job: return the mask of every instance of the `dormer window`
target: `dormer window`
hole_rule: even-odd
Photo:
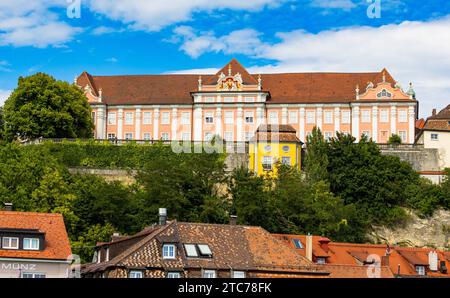
[[[326,259],[327,258],[319,257],[316,259],[316,263],[319,264],[326,264]]]
[[[426,275],[426,273],[425,266],[415,266],[417,274],[422,276]]]
[[[378,96],[376,97],[381,98],[391,98],[392,96],[392,94],[385,89],[384,89],[376,95]]]
[[[37,238],[24,238],[23,241],[23,249],[26,250],[39,250],[39,239]]]
[[[163,247],[163,259],[175,259],[176,257],[176,248],[174,244],[164,244]]]
[[[3,237],[2,242],[2,248],[5,249],[19,249],[19,238],[15,237]]]

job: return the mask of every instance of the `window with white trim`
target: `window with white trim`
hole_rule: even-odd
[[[114,133],[109,133],[108,136],[108,140],[112,140],[116,138],[116,134]]]
[[[143,278],[143,273],[142,271],[132,270],[129,273],[129,278],[134,279],[139,279]]]
[[[398,131],[398,134],[402,141],[402,143],[406,143],[407,141],[407,132],[403,130],[404,131]]]
[[[143,115],[143,123],[144,125],[148,125],[152,124],[152,112],[144,112]]]
[[[183,132],[185,133],[182,133],[182,141],[191,141],[191,133],[187,132]]]
[[[206,97],[205,100],[206,103],[214,103],[215,101],[215,97]]]
[[[439,135],[436,133],[432,133],[430,137],[431,139],[431,141],[438,141],[439,139]]]
[[[244,117],[245,115],[245,123],[248,124],[253,124],[254,122],[254,112],[248,111],[246,111]]]
[[[125,140],[133,140],[133,133],[125,133]]]
[[[406,123],[407,121],[407,111],[408,110],[402,109],[398,111],[398,121],[402,123]]]
[[[19,247],[19,238],[15,237],[3,237],[2,242],[2,249],[18,249]]]
[[[39,239],[37,238],[24,238],[23,241],[23,249],[26,250],[39,250]]]
[[[108,115],[108,124],[111,125],[116,125],[116,113],[114,112],[109,112]]]
[[[204,137],[204,141],[211,141],[213,137],[213,133],[209,132],[205,132]]]
[[[145,133],[144,132],[143,137],[145,141],[150,141],[151,139],[151,134],[149,133]]]
[[[190,113],[191,112],[182,112],[181,115],[181,124],[184,125],[190,125],[191,118]]]
[[[307,124],[315,124],[315,111],[307,111],[306,116],[306,120]]]
[[[231,142],[235,141],[233,139],[233,132],[226,131],[228,132],[224,132],[224,140],[227,142]]]
[[[333,112],[331,111],[325,111],[324,114],[324,123],[327,124],[332,124],[333,122]]]
[[[331,132],[324,132],[324,139],[328,141],[332,139],[333,135],[333,133]]]
[[[162,251],[163,253],[163,259],[175,259],[176,257],[176,248],[174,244],[164,244],[163,247]]]
[[[249,141],[253,138],[254,134],[253,132],[245,132],[245,141]]]
[[[327,258],[319,257],[316,259],[316,263],[319,264],[326,264],[326,259]]]
[[[46,278],[46,275],[43,273],[27,272],[23,272],[21,276],[22,278],[33,279],[39,279]]]
[[[133,112],[126,112],[125,115],[125,125],[133,125]]]
[[[272,157],[270,156],[263,156],[262,165],[264,171],[271,171],[272,169]]]
[[[244,97],[244,102],[250,103],[254,102],[255,98],[253,97]]]
[[[216,271],[214,270],[204,270],[203,273],[203,278],[216,278]]]
[[[385,123],[389,122],[389,110],[387,109],[381,109],[380,114],[380,121],[381,123]]]
[[[362,136],[366,136],[369,140],[371,138],[370,131],[363,131],[362,134]]]
[[[370,123],[371,121],[370,116],[371,118],[371,111],[366,109],[367,110],[362,110],[362,122],[365,123]]]
[[[181,278],[181,276],[180,272],[168,272],[167,274],[167,278]]]
[[[425,266],[415,266],[416,271],[418,275],[423,276],[427,275],[426,274]]]
[[[229,103],[235,102],[234,101],[234,97],[224,97],[224,102]]]
[[[298,112],[296,111],[290,111],[289,114],[289,124],[297,124],[298,122]]]
[[[170,112],[162,112],[161,115],[161,123],[162,125],[166,125],[170,124]]]
[[[351,115],[350,111],[342,111],[342,124],[350,124],[350,115]]]
[[[286,156],[282,156],[282,160],[281,162],[282,164],[287,166],[291,166],[291,158]]]
[[[278,124],[278,112],[269,112],[269,124]]]
[[[224,123],[227,124],[233,124],[234,122],[234,112],[232,111],[226,111],[224,114]]]
[[[245,278],[246,276],[245,272],[243,271],[233,271],[232,274],[232,278]]]
[[[214,117],[212,112],[208,112],[206,113],[205,114],[205,124],[213,124],[214,122]]]
[[[165,132],[161,134],[161,140],[164,141],[169,141],[170,139],[170,134],[166,132]]]

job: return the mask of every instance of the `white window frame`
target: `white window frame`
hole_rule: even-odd
[[[245,141],[249,141],[253,138],[254,134],[253,132],[247,132],[249,131],[245,132]]]
[[[143,125],[151,125],[152,123],[152,112],[143,112]]]
[[[408,118],[407,115],[408,111],[405,109],[399,109],[398,112],[398,122],[401,123],[406,123],[408,122]]]
[[[211,96],[208,96],[207,98],[206,96],[204,102],[207,103],[214,103],[215,101],[215,97]]]
[[[234,271],[233,269],[232,274],[232,278],[246,278],[246,274],[245,271]]]
[[[244,97],[244,102],[249,103],[253,103],[255,100],[255,98],[253,97],[248,96]]]
[[[362,135],[364,136],[365,134],[370,141],[371,136],[371,132],[369,131],[362,131]]]
[[[26,250],[39,250],[40,242],[39,238],[24,238],[23,241],[23,249]],[[38,245],[36,246],[32,246],[26,247],[26,242],[28,241],[30,245],[31,243],[32,245],[33,241],[37,241],[34,243]]]
[[[170,112],[162,112],[161,115],[161,124],[164,125],[169,125],[170,123]]]
[[[351,112],[349,111],[342,111],[342,124],[350,124],[351,122]]]
[[[161,140],[164,141],[169,141],[170,139],[170,133],[166,132],[162,132],[164,133],[161,133]]]
[[[223,101],[226,103],[230,103],[234,102],[235,98],[234,100],[234,97],[231,97],[227,96],[229,97],[224,97]]]
[[[388,123],[389,121],[389,110],[387,109],[381,109],[380,114],[380,123]]]
[[[109,112],[108,115],[108,125],[116,125],[117,120],[116,115],[117,115],[116,112]]]
[[[184,141],[191,141],[191,133],[189,132],[183,132],[181,136],[183,142]]]
[[[166,278],[181,278],[181,273],[179,272],[167,272],[167,274]]]
[[[262,166],[264,171],[271,171],[273,168],[273,160],[272,156],[263,156],[262,162]],[[265,168],[265,166],[267,166],[270,165],[270,168]]]
[[[134,121],[133,112],[125,112],[125,125],[133,125]]]
[[[224,123],[227,124],[233,124],[234,122],[234,112],[232,111],[225,111],[224,116]]]
[[[133,133],[129,132],[125,133],[125,140],[133,140]],[[129,137],[130,135],[131,137],[132,138]]]
[[[269,119],[268,120],[269,124],[274,124],[274,125],[278,124],[279,120],[278,116],[278,112],[274,111],[270,111],[272,112],[269,112],[269,117],[268,117]]]
[[[401,139],[402,139],[402,143],[406,143],[407,141],[407,131],[405,130],[400,130],[402,131],[398,131],[398,134]]]
[[[210,112],[206,112],[204,116],[204,123],[208,125],[209,123],[209,125],[214,124],[214,113]]]
[[[175,244],[164,244],[162,248],[162,253],[163,259],[176,259],[176,248]],[[166,249],[167,247],[167,251]]]
[[[433,141],[439,141],[439,134],[435,133],[431,133],[430,136],[430,140]],[[433,137],[436,136],[435,138]]]
[[[234,133],[231,131],[227,131],[225,132],[224,133],[224,140],[227,142],[234,142]]]
[[[297,124],[298,122],[298,112],[296,111],[289,111],[288,118],[289,118],[288,120],[289,124]]]
[[[116,138],[116,134],[114,133],[108,133],[108,140],[111,140]]]
[[[361,113],[361,122],[364,123],[370,123],[371,121],[371,111],[367,109],[363,109]]]
[[[331,132],[324,132],[324,139],[329,141],[330,140],[332,139],[333,135],[333,133]]]
[[[138,270],[130,270],[128,275],[130,279],[142,279],[143,277],[143,272]]]
[[[306,123],[309,124],[315,124],[315,120],[316,112],[314,111],[307,111],[306,114]]]
[[[333,122],[333,112],[331,111],[325,111],[324,114],[324,123],[327,124],[332,124]]]
[[[191,116],[190,112],[182,112],[181,115],[181,124],[184,125],[190,125],[191,120]]]
[[[415,269],[418,275],[423,276],[427,275],[426,274],[426,270],[425,266],[417,265],[419,266],[415,266]]]
[[[246,125],[247,124],[254,124],[254,112],[250,111],[246,111],[244,115]],[[251,119],[251,121],[247,121],[249,120]]]
[[[22,278],[28,278],[35,279],[39,278],[43,279],[41,278],[46,278],[46,274],[45,273],[33,272],[22,272],[21,277]],[[30,275],[30,277],[25,277],[26,275]]]
[[[2,240],[2,249],[12,249],[16,250],[19,249],[19,238],[17,237],[3,237]],[[13,240],[15,240],[17,245],[15,246],[11,246]],[[6,247],[5,244],[5,240],[8,240],[8,244]]]
[[[217,274],[215,270],[204,270],[203,273],[203,278],[216,278],[217,276]]]
[[[282,156],[281,158],[281,162],[282,164],[287,166],[291,166],[291,161],[292,161],[291,157],[287,156]],[[289,162],[287,163],[284,161],[288,160]]]
[[[144,133],[143,135],[143,139],[146,141],[150,141],[151,139],[151,133]]]
[[[207,141],[208,142],[212,140],[214,136],[215,135],[211,132],[205,132],[204,135],[204,141]]]

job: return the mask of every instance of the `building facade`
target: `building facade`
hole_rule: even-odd
[[[9,211],[0,211],[0,278],[69,278],[71,262],[68,258],[71,257],[71,250],[63,219],[60,214],[51,214],[27,212],[17,212]]]
[[[358,140],[363,133],[378,143],[386,143],[391,134],[398,134],[405,143],[414,143],[418,105],[412,85],[406,93],[386,70],[370,73],[317,73],[251,74],[236,60],[234,59],[215,75],[148,75],[126,76],[93,76],[84,71],[76,80],[76,84],[83,89],[93,109],[93,118],[96,126],[95,135],[96,139],[165,140],[207,141],[217,135],[229,142],[244,142],[250,140],[258,127],[262,124],[290,124],[297,132],[297,137],[303,142],[314,127],[319,127],[327,138],[333,137],[337,131],[353,134]]]

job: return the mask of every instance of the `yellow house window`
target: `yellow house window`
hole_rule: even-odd
[[[292,165],[291,164],[291,159],[292,158],[288,157],[283,156],[282,159],[282,164],[288,166]]]
[[[271,171],[272,169],[272,157],[270,156],[265,156],[263,157],[262,166],[264,171]]]

